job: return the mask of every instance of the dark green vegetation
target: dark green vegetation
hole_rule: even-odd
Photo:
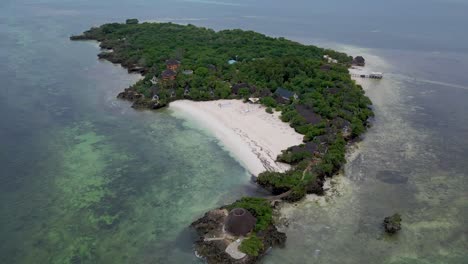
[[[287,173],[267,172],[261,173],[257,180],[258,184],[271,190],[276,199],[282,199],[293,202],[301,199],[308,193],[323,194],[323,184],[326,178],[336,174],[345,162],[346,142],[357,137],[366,130],[368,119],[374,114],[370,108],[371,102],[365,95],[361,87],[351,80],[348,69],[353,59],[345,54],[312,46],[307,46],[282,38],[273,38],[252,31],[232,30],[216,31],[191,25],[186,26],[169,23],[140,23],[134,19],[128,19],[125,24],[114,23],[91,29],[80,36],[72,36],[72,40],[99,40],[102,48],[107,50],[99,54],[100,58],[121,64],[131,72],[140,72],[145,78],[123,92],[118,97],[134,101],[134,107],[156,109],[166,106],[169,102],[180,99],[211,100],[232,98],[245,99],[252,97],[260,98],[260,103],[266,106],[266,111],[272,113],[274,109],[281,112],[282,121],[287,122],[299,133],[304,135],[304,144],[286,149],[277,160],[294,165]],[[242,207],[250,211],[258,220],[254,232],[258,234],[272,227],[272,209],[269,200],[258,198],[243,198],[226,208]],[[255,238],[251,237],[245,242],[244,249],[251,254],[258,252],[260,248]],[[325,54],[339,62],[330,63]]]
[[[255,235],[252,235],[245,239],[244,239],[239,247],[239,250],[251,256],[258,256],[260,252],[264,249],[264,246],[262,240]]]

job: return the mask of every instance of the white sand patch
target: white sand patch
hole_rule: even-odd
[[[281,152],[289,147],[301,144],[303,139],[303,135],[297,133],[286,123],[282,122],[279,118],[279,113],[269,114],[265,112],[265,107],[257,104],[252,104],[244,103],[240,100],[222,100],[203,102],[196,102],[185,100],[170,103],[170,109],[175,110],[174,114],[179,117],[186,118],[196,121],[201,127],[206,128],[218,138],[223,146],[251,173],[255,176],[266,170],[283,172],[290,168],[287,164],[276,162],[276,158]]]

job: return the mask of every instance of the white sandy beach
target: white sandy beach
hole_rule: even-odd
[[[213,133],[232,155],[239,160],[246,169],[255,176],[266,170],[270,170],[282,172],[290,167],[286,164],[275,162],[277,155],[289,147],[302,143],[303,135],[297,133],[286,123],[282,122],[279,118],[279,113],[269,114],[265,112],[265,107],[258,104],[254,104],[244,103],[240,100],[222,100],[202,102],[197,102],[186,100],[183,100],[170,103],[170,109],[176,110],[176,115],[189,118],[193,120]]]

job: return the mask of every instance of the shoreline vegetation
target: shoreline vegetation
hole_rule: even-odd
[[[370,99],[366,97],[361,86],[351,79],[348,68],[352,65],[362,66],[365,62],[362,57],[355,59],[343,53],[302,44],[282,38],[272,38],[256,32],[236,29],[217,31],[192,25],[181,25],[170,23],[140,23],[135,19],[130,19],[123,23],[113,23],[90,29],[81,35],[69,37],[73,40],[98,40],[103,51],[97,57],[120,64],[131,72],[141,73],[144,78],[118,95],[118,98],[133,101],[133,108],[156,109],[166,107],[172,102],[184,99],[194,101],[210,101],[226,99],[236,99],[265,106],[265,113],[279,112],[279,118],[303,137],[302,142],[283,150],[273,161],[289,164],[290,168],[285,171],[272,167],[260,173],[256,179],[257,183],[271,192],[272,196],[267,198],[244,197],[232,204],[210,211],[192,224],[200,237],[195,243],[196,254],[210,263],[254,263],[264,255],[270,247],[284,245],[287,236],[276,229],[272,215],[278,201],[297,202],[309,194],[323,195],[325,179],[338,173],[344,164],[347,144],[359,139],[369,125],[368,119],[373,116]],[[268,137],[270,133],[266,131],[264,137]]]

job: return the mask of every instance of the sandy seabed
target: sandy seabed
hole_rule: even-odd
[[[221,144],[251,173],[256,176],[260,173],[266,170],[282,172],[289,169],[289,165],[282,163],[276,161],[277,156],[284,150],[289,147],[301,144],[303,140],[303,135],[297,133],[290,127],[288,123],[282,122],[279,117],[279,111],[272,114],[267,113],[264,106],[257,104],[245,103],[240,100],[221,100],[201,102],[197,102],[186,100],[181,100],[170,103],[170,109],[174,110],[175,115],[184,118],[188,118],[194,121],[199,125],[207,129],[217,137]]]

